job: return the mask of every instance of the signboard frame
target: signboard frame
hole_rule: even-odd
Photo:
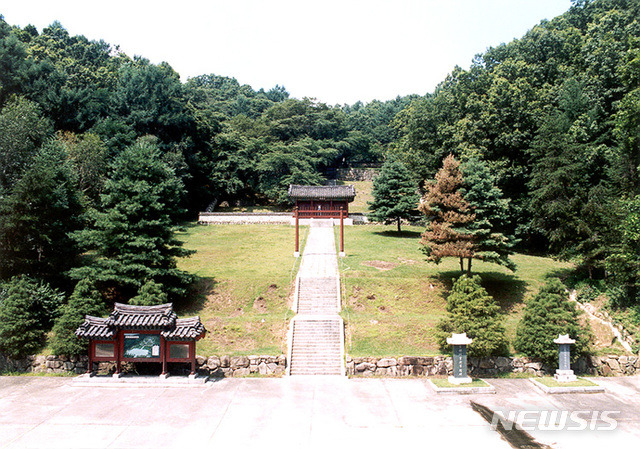
[[[160,332],[155,331],[135,330],[124,330],[120,332],[120,343],[119,345],[123,361],[132,362],[162,362],[164,352],[166,343],[164,338],[161,336]],[[125,341],[127,335],[137,335],[141,337],[151,337],[159,342],[159,348],[157,356],[153,355],[149,357],[126,357]]]

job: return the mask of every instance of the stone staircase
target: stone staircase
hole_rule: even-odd
[[[292,348],[290,360],[290,375],[344,375],[342,347],[343,343],[343,322],[339,316],[319,316],[315,318],[294,318],[293,322],[292,343]]]
[[[297,313],[302,315],[313,314],[334,314],[340,310],[340,303],[338,293],[338,277],[332,277],[312,278],[300,277],[298,280],[298,290]]]
[[[345,375],[344,354],[344,322],[338,314],[341,308],[339,278],[338,273],[334,234],[331,220],[313,220],[304,252],[300,270],[296,279],[296,290],[294,304],[294,310],[297,314],[291,321],[289,332],[289,364],[286,372],[291,375]]]

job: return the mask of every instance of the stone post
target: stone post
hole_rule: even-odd
[[[555,379],[559,382],[569,382],[574,381],[577,379],[570,367],[570,345],[575,344],[575,340],[571,339],[568,334],[560,335],[553,342],[559,345],[559,368],[554,376]]]
[[[457,334],[453,332],[452,337],[446,339],[448,344],[453,345],[453,376],[449,376],[448,381],[453,384],[471,383],[472,379],[467,375],[467,346],[472,343],[472,339],[468,338],[465,333]]]

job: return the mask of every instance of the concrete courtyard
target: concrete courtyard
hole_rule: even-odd
[[[594,394],[549,395],[540,392],[525,379],[498,379],[488,380],[496,387],[497,395],[437,395],[423,378],[401,379],[352,379],[328,376],[302,376],[282,378],[223,379],[198,386],[159,385],[149,386],[122,384],[116,386],[97,383],[82,384],[71,378],[21,377],[0,377],[0,448],[89,448],[268,447],[302,448],[319,447],[427,447],[433,445],[452,447],[507,448],[512,446],[478,413],[471,408],[470,400],[494,410],[618,410],[616,431],[529,431],[540,447],[568,448],[603,447],[613,444],[638,443],[640,439],[640,377],[597,379],[606,389],[606,393]]]

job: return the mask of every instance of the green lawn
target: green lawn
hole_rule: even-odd
[[[289,309],[291,290],[300,261],[292,257],[295,228],[285,225],[219,225],[201,226],[191,225],[180,236],[186,248],[198,250],[196,254],[179,262],[179,268],[197,275],[199,279],[197,297],[189,306],[178,309],[180,317],[199,313],[209,332],[198,346],[198,352],[204,355],[223,354],[279,354],[285,351],[288,322],[293,314]],[[433,334],[434,325],[445,315],[445,299],[452,282],[460,274],[457,260],[449,259],[438,265],[426,263],[418,242],[423,228],[406,226],[400,236],[395,231],[395,226],[368,225],[345,227],[345,248],[347,256],[340,259],[344,308],[342,314],[347,324],[346,352],[353,356],[375,356],[430,355],[439,353]],[[511,340],[515,334],[515,327],[521,315],[525,298],[540,287],[547,275],[572,268],[570,264],[536,256],[514,255],[518,268],[515,274],[498,266],[474,261],[474,272],[481,275],[485,287],[499,302],[506,315],[507,334]],[[308,227],[302,227],[302,246],[308,232]],[[336,239],[340,230],[336,227]]]
[[[429,355],[439,353],[433,334],[435,324],[446,314],[445,305],[446,294],[455,278],[461,273],[456,259],[446,259],[439,265],[426,262],[418,244],[423,227],[405,226],[399,236],[393,226],[368,225],[345,228],[345,249],[347,256],[340,261],[345,308],[343,316],[347,322],[347,352],[353,356],[378,356]],[[509,340],[514,337],[516,324],[520,318],[525,298],[540,287],[548,274],[571,268],[570,264],[536,256],[516,255],[512,258],[519,267],[515,273],[496,265],[474,261],[473,273],[482,276],[483,285],[499,303],[506,315],[505,323]]]
[[[356,213],[368,213],[369,209],[367,203],[373,199],[371,192],[373,185],[373,181],[339,181],[338,185],[353,185],[356,191],[356,196],[353,202],[349,204],[349,212]]]
[[[179,236],[187,249],[194,249],[198,252],[189,258],[180,260],[177,267],[198,276],[198,294],[194,302],[178,311],[180,315],[199,314],[208,331],[206,337],[198,343],[198,352],[204,355],[225,354],[235,355],[246,354],[278,355],[284,352],[288,320],[293,314],[289,309],[292,282],[297,272],[299,260],[293,258],[295,228],[285,225],[220,225],[200,226],[192,225]],[[302,228],[302,240],[307,234],[309,228]]]

